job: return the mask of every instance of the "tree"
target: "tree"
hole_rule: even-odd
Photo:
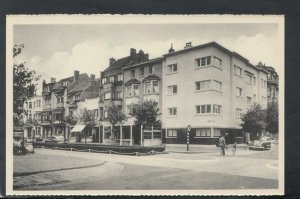
[[[34,70],[31,70],[25,66],[25,62],[20,63],[16,63],[16,60],[17,56],[21,54],[24,47],[23,43],[20,45],[15,45],[13,49],[13,56],[14,60],[13,69],[13,99],[14,97],[13,104],[13,116],[14,126],[19,126],[23,125],[22,119],[23,121],[24,114],[26,114],[25,110],[23,108],[24,102],[32,96],[34,95],[36,88],[37,82],[41,76],[37,76]]]
[[[277,134],[278,132],[278,103],[276,102],[270,102],[267,107],[266,122],[267,123],[266,127],[266,131],[267,131],[273,134]]]
[[[155,125],[160,125],[160,120],[159,122],[158,116],[160,115],[160,111],[157,105],[157,102],[150,100],[146,100],[144,101],[139,101],[139,103],[137,104],[132,104],[131,109],[131,114],[134,118],[135,116],[135,124],[138,125],[152,125],[157,126]]]
[[[118,124],[122,124],[125,119],[126,119],[126,115],[122,113],[122,111],[121,106],[118,106],[113,103],[112,103],[106,107],[108,115],[108,118],[107,119],[112,126],[113,128]]]
[[[258,133],[259,135],[266,127],[266,110],[264,110],[259,104],[255,104],[244,114],[243,114],[241,118],[242,122],[241,126],[242,126],[243,131],[248,132],[252,135],[250,136],[253,137]]]
[[[85,108],[82,115],[81,120],[85,125],[87,130],[84,130],[85,142],[86,145],[86,138],[88,134],[90,127],[94,125],[95,124],[95,120],[93,112],[90,110],[88,110]]]
[[[69,125],[75,125],[77,122],[77,118],[71,115],[67,115],[69,116],[65,116],[62,121],[62,126],[64,130],[64,140],[66,137],[66,127]]]

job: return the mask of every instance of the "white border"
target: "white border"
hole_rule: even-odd
[[[228,23],[274,23],[278,24],[278,33],[280,40],[280,50],[283,57],[279,66],[284,66],[284,15],[109,15],[105,15],[8,15],[6,18],[6,93],[6,130],[7,134],[6,139],[6,195],[239,195],[284,195],[284,67],[278,69],[279,79],[279,156],[279,165],[278,169],[279,175],[279,189],[264,189],[220,190],[81,190],[65,191],[61,190],[33,191],[13,191],[13,159],[12,134],[13,130],[12,119],[13,107],[12,103],[13,95],[13,86],[12,82],[13,72],[13,58],[12,54],[13,44],[13,26],[20,24],[178,24],[182,23],[187,24],[201,23],[205,24]]]

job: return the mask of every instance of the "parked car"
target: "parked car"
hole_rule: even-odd
[[[269,150],[271,147],[271,140],[272,140],[271,138],[266,136],[262,136],[259,140],[255,140],[251,141],[248,142],[248,146],[250,150]]]
[[[64,136],[60,135],[55,135],[57,136],[52,136],[45,139],[45,143],[64,143],[65,139],[64,140]]]

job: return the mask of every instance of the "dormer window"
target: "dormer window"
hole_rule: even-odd
[[[114,76],[110,76],[109,78],[109,82],[114,82],[115,81],[115,77]]]
[[[67,86],[68,85],[68,81],[64,81],[63,84],[63,86]]]

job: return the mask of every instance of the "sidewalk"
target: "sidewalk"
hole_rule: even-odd
[[[189,151],[187,151],[187,147],[186,144],[166,144],[166,152],[173,153],[183,153],[190,154],[197,153],[201,153],[206,154],[204,153],[216,154],[220,154],[220,148],[215,145],[202,145],[190,144],[189,147]],[[250,154],[259,153],[262,151],[258,151],[250,150],[248,149],[247,145],[243,144],[238,144],[237,147],[237,155],[243,155]],[[227,147],[226,152],[228,154],[232,154],[232,145],[228,145],[228,149]]]

